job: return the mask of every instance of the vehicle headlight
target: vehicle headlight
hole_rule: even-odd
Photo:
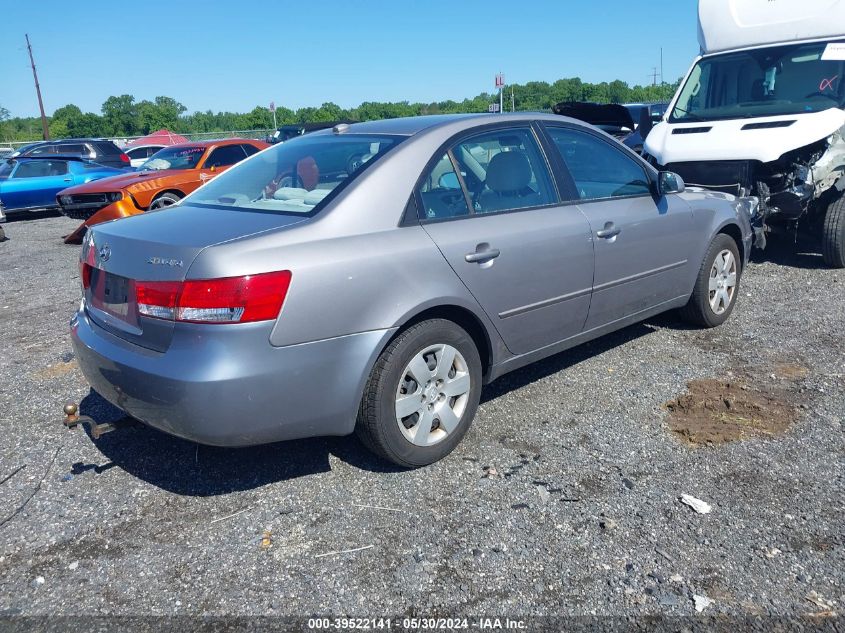
[[[62,205],[68,205],[72,203],[72,196],[68,195],[63,195],[60,197],[60,201]]]
[[[106,200],[110,203],[116,202],[122,200],[124,196],[122,192],[110,192],[105,194]]]

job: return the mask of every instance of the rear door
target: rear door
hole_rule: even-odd
[[[586,130],[546,124],[546,131],[566,166],[580,207],[589,221],[595,241],[595,275],[591,305],[586,329],[593,329],[641,312],[689,293],[689,254],[697,250],[699,241],[695,233],[691,207],[676,195],[656,196],[651,174],[642,162],[612,141]]]
[[[493,322],[511,352],[523,354],[571,337],[582,331],[588,312],[593,272],[593,248],[588,222],[577,206],[561,204],[543,152],[532,129],[527,126],[496,128],[459,139],[443,154],[433,158],[418,189],[416,202],[422,224],[454,270]]]

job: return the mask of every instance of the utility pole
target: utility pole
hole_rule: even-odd
[[[665,80],[663,70],[663,49],[661,46],[660,51],[660,71],[661,85],[665,83]]]
[[[515,112],[515,103],[514,90],[512,85],[511,94],[512,108],[512,112]]]
[[[653,73],[650,74],[651,77],[652,75],[653,82],[653,86],[656,86],[657,84],[656,79],[658,74],[657,69],[655,66],[653,69]]]
[[[37,95],[40,110],[40,114],[42,123],[43,135],[44,141],[49,140],[49,130],[44,108],[39,84],[35,65],[30,42],[29,39],[28,34],[25,34],[27,46],[31,63]]]

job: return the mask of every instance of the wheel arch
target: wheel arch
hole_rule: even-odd
[[[149,207],[158,199],[162,196],[169,193],[172,194],[177,195],[180,199],[184,198],[187,194],[180,190],[172,187],[159,191],[150,199]]]
[[[405,316],[397,326],[393,336],[384,343],[384,349],[401,333],[415,324],[426,320],[438,318],[454,322],[466,331],[473,340],[478,350],[482,365],[483,374],[486,378],[489,374],[494,362],[494,343],[491,337],[489,329],[480,316],[467,307],[448,303],[421,307],[416,311]]]
[[[716,232],[715,235],[723,234],[731,237],[736,244],[740,255],[740,260],[742,263],[743,270],[748,260],[748,254],[746,251],[741,228],[736,223],[728,222],[720,227]]]

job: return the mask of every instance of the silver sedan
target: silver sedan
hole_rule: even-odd
[[[678,309],[686,319],[705,328],[720,325],[732,312],[749,250],[751,201],[685,187],[678,175],[658,172],[606,134],[555,114],[432,116],[343,125],[264,150],[206,184],[172,208],[99,225],[89,231],[80,256],[84,298],[71,323],[73,341],[83,372],[94,389],[133,417],[166,432],[206,444],[240,446],[311,436],[357,434],[369,448],[388,460],[407,467],[427,465],[449,454],[466,433],[478,407],[482,387],[505,373],[664,311]]]

